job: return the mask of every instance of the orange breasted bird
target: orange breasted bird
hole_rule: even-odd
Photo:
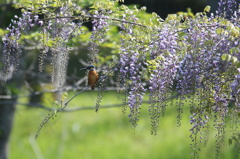
[[[98,80],[98,74],[95,69],[95,66],[91,65],[89,66],[87,66],[87,67],[80,70],[88,70],[88,83],[91,87],[91,88],[93,91],[95,87]]]

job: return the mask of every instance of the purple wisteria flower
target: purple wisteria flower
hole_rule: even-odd
[[[3,53],[4,61],[4,67],[5,77],[10,73],[10,69],[12,65],[15,71],[16,70],[18,66],[19,62],[19,56],[21,55],[22,51],[22,46],[20,42],[22,33],[25,33],[35,25],[34,22],[33,17],[31,12],[27,12],[27,11],[22,14],[22,17],[14,16],[15,20],[12,20],[12,23],[7,27],[8,32],[3,39],[4,49]]]
[[[123,42],[123,45],[127,45],[128,46],[122,49],[122,53],[120,55],[120,66],[121,82],[126,84],[123,85],[128,88],[123,89],[128,90],[129,94],[127,100],[130,110],[129,119],[130,117],[130,122],[132,123],[133,127],[137,127],[137,122],[139,118],[140,108],[143,99],[143,95],[144,95],[146,90],[141,80],[141,73],[139,70],[143,69],[142,60],[141,56],[145,56],[140,53],[142,52],[135,51],[131,51],[134,49],[130,47],[141,47],[139,46],[134,46],[127,44]]]
[[[90,52],[89,56],[88,54],[90,60],[89,62],[90,64],[97,63],[97,59],[98,53],[99,52],[98,45],[103,43],[105,41],[105,37],[107,32],[109,29],[109,20],[108,22],[109,15],[107,15],[111,13],[112,12],[95,11],[93,15],[92,25],[93,24],[92,30],[92,34],[90,40],[90,45],[88,49]]]
[[[120,85],[124,87],[125,88],[121,88],[122,90],[127,91],[128,91],[128,95],[125,102],[123,103],[127,103],[130,109],[130,112],[129,117],[133,127],[136,127],[139,119],[140,108],[142,103],[143,97],[146,91],[144,87],[144,82],[143,84],[142,79],[143,71],[146,70],[144,65],[145,61],[145,53],[142,49],[142,45],[140,43],[136,43],[134,38],[130,38],[128,42],[126,39],[121,39],[121,46],[119,54],[119,68],[120,76],[119,76],[121,83]],[[134,34],[132,27],[134,26],[131,24],[125,24],[121,23],[119,27],[123,30],[119,33],[123,36],[128,35],[128,37],[134,37],[135,32]],[[124,18],[121,20],[125,20],[125,18],[129,18],[130,20],[135,21],[137,18],[134,16],[129,16],[127,17],[123,14],[122,18]],[[132,39],[133,43],[130,42]]]
[[[217,15],[219,15],[225,18],[232,20],[235,18],[233,17],[238,17],[238,19],[240,15],[239,8],[240,2],[237,0],[220,0],[218,3]]]

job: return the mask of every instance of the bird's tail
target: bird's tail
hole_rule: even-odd
[[[95,84],[92,84],[91,87],[92,90],[96,89],[95,88]]]

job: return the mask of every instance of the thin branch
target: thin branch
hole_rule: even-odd
[[[0,104],[13,104],[27,106],[34,108],[38,108],[43,109],[49,111],[58,112],[62,111],[63,112],[71,112],[85,110],[89,110],[96,109],[96,107],[94,106],[85,106],[84,107],[78,106],[74,107],[76,108],[68,109],[64,109],[60,108],[60,109],[55,108],[51,108],[47,106],[37,103],[31,103],[33,102],[27,103],[16,102],[10,101],[0,101]],[[124,105],[123,103],[119,104],[105,105],[101,106],[101,110],[102,108],[104,109],[109,108],[120,107]],[[166,100],[171,100],[176,98],[179,96],[175,95],[170,98]],[[143,101],[142,102],[142,103],[146,103],[149,104],[149,101],[145,100]],[[75,97],[79,94],[80,94],[80,92],[74,96]]]
[[[126,23],[139,26],[144,27],[148,28],[146,27],[150,27],[142,24],[137,23],[124,20],[117,19],[115,18],[101,17],[97,17],[89,15],[84,15],[84,18],[97,19],[106,19],[114,21],[123,22],[121,23]],[[83,15],[79,15],[81,16],[59,16],[48,18],[40,19],[43,21],[55,19],[67,18],[74,19],[80,19],[78,18],[83,17]]]
[[[72,86],[68,86],[66,87],[58,88],[50,90],[43,91],[39,91],[31,92],[31,94],[18,96],[4,95],[0,95],[0,99],[11,99],[22,98],[26,98],[34,96],[39,95],[46,93],[54,93],[66,91],[74,90]],[[79,87],[78,89],[80,89]]]
[[[32,102],[28,103],[24,103],[11,101],[0,101],[0,104],[3,105],[9,105],[14,104],[19,105],[23,105],[31,107],[44,109],[49,111],[53,111],[56,109],[50,108],[48,107],[38,103],[30,103]]]
[[[38,108],[43,109],[49,111],[56,111],[60,110],[56,108],[51,108],[41,104],[37,103],[23,103],[19,102],[5,101],[0,101],[0,104],[4,104],[7,105],[14,104],[19,105],[26,106],[34,108]],[[97,108],[94,106],[88,106],[80,107],[82,106],[77,106],[77,107],[70,109],[64,109],[60,111],[67,112],[71,112],[85,110],[89,110]],[[102,108],[108,108],[119,107],[123,105],[124,104],[115,104],[111,105],[106,105],[100,107]],[[142,103],[146,103],[149,101],[145,101]]]
[[[44,118],[42,122],[38,128],[37,132],[35,136],[35,140],[39,135],[41,130],[48,121],[52,118],[55,118],[53,117],[57,115],[56,114],[60,112],[65,110],[65,109],[72,100],[80,94],[87,90],[90,86],[86,86],[85,88],[77,93],[71,98],[66,102],[64,103],[63,107],[59,109],[55,109],[54,111],[50,113]],[[116,64],[116,65],[112,67],[108,73],[109,74],[107,74],[99,79],[97,82],[97,83],[104,79],[110,74],[111,74],[115,67],[116,67],[120,64]]]
[[[90,107],[87,106],[83,107],[75,107],[77,108],[62,110],[65,112],[71,112],[85,110],[89,110],[96,109],[96,106],[92,106]],[[112,105],[107,105],[101,106],[101,110],[103,108],[104,109],[109,108],[120,107],[124,104],[114,104]]]
[[[81,91],[77,93],[71,98],[66,102],[64,104],[63,108],[62,108],[58,111],[61,111],[66,108],[69,103],[77,96],[82,93],[90,87],[90,85],[86,87]],[[112,71],[120,64],[115,64],[117,65],[113,66],[107,74],[99,79],[96,83],[98,83],[104,79],[110,74],[112,73]]]
[[[14,99],[16,98],[10,95],[0,95],[0,99]]]
[[[23,95],[19,96],[19,95],[14,96],[10,95],[0,95],[0,99],[11,99],[24,98],[28,98],[34,96],[40,95],[46,93],[55,93],[69,91],[78,91],[83,89],[86,87],[78,87],[76,86],[77,84],[76,85],[63,87],[50,90],[40,91],[31,92],[30,94]],[[111,90],[115,91],[117,89],[114,87],[107,87],[106,90]],[[97,88],[94,90],[98,90]],[[0,103],[1,105],[1,100]]]
[[[57,111],[60,109],[52,108],[48,107],[41,104],[35,103],[23,103],[15,102],[16,105],[28,106],[34,108],[38,108],[43,109],[49,111]],[[83,107],[79,106],[75,106],[77,107],[70,109],[65,109],[60,111],[65,112],[72,112],[84,110],[89,110],[96,109],[96,107],[94,106],[85,106]],[[105,109],[108,108],[120,107],[124,104],[120,103],[122,104],[118,104],[106,105],[101,106],[101,108]],[[0,102],[0,104],[13,104],[13,102]],[[143,101],[143,103],[148,103],[148,101]]]

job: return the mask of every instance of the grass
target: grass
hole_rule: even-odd
[[[190,134],[189,130],[191,126],[189,123],[189,114],[186,109],[183,119],[181,128],[176,126],[177,116],[176,110],[173,106],[168,108],[165,116],[160,119],[160,123],[158,135],[150,135],[150,122],[147,105],[143,105],[142,108],[138,127],[133,131],[128,120],[128,111],[125,115],[121,111],[122,107],[104,109],[100,109],[98,113],[93,110],[85,110],[74,112],[59,113],[56,118],[47,123],[36,140],[34,138],[37,128],[48,112],[42,109],[28,108],[21,106],[17,107],[14,126],[10,141],[10,159],[22,158],[23,159],[96,159],[144,159],[148,158],[153,159],[186,159],[191,158],[190,140],[189,136]],[[68,108],[91,106],[95,106],[95,100],[97,96],[96,92],[88,91],[73,99]],[[200,153],[200,159],[210,158],[215,158],[215,139],[214,134],[210,134],[210,139],[208,145]],[[114,92],[108,92],[104,94],[102,105],[108,105],[121,103],[122,96]],[[233,158],[233,147],[225,144],[220,155],[220,159]]]

